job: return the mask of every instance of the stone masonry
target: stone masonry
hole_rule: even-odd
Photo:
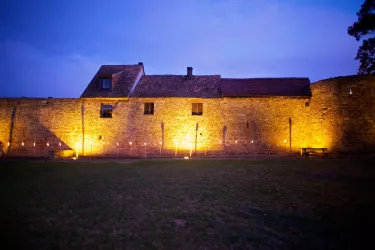
[[[330,152],[372,152],[375,148],[375,77],[366,77],[351,76],[329,79],[311,84],[312,97],[228,97],[206,98],[170,97],[128,97],[60,99],[50,98],[0,98],[0,139],[5,145],[4,152],[9,156],[47,157],[53,151],[64,157],[80,156],[107,157],[180,157],[194,155],[202,156],[300,153],[301,147],[327,147]],[[112,118],[100,118],[101,104],[113,104]],[[192,115],[192,103],[203,103],[203,115],[199,116]],[[154,104],[154,115],[144,115],[143,111],[145,102]]]

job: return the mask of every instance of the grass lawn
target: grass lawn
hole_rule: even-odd
[[[363,249],[366,243],[373,243],[372,234],[375,224],[375,160],[309,159],[300,159],[226,160],[164,160],[123,162],[70,162],[0,161],[0,222],[2,229],[0,249],[178,249]]]

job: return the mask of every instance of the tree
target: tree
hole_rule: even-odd
[[[360,11],[356,13],[358,17],[358,21],[348,28],[348,35],[355,37],[357,41],[362,40],[362,46],[360,46],[355,59],[360,61],[360,66],[357,74],[370,74],[375,75],[375,39],[374,35],[375,31],[375,0],[365,0],[361,7]]]

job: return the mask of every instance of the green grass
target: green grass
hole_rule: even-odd
[[[2,249],[353,249],[359,249],[372,239],[370,226],[375,225],[375,160],[306,159],[232,160],[179,160],[119,162],[36,162],[6,161],[0,162],[0,222],[3,229]]]

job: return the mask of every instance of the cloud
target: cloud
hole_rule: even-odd
[[[337,9],[311,5],[300,5],[274,0],[223,0],[219,1],[201,0],[184,1],[184,5],[179,5],[177,1],[163,1],[142,10],[140,14],[147,23],[144,27],[148,32],[141,27],[136,35],[141,41],[148,40],[147,47],[155,51],[149,51],[157,60],[150,62],[155,70],[165,71],[168,66],[174,70],[182,73],[186,64],[194,65],[199,72],[220,73],[231,77],[242,76],[285,76],[296,72],[293,68],[297,68],[312,78],[318,75],[325,77],[336,75],[352,73],[356,72],[356,63],[354,59],[358,44],[350,37],[346,33],[347,26],[353,21],[353,17]],[[341,65],[344,61],[348,67],[338,68],[324,74],[316,74],[317,64],[321,64],[323,60],[336,61]],[[275,67],[275,62],[288,62],[289,68],[282,66]]]
[[[3,77],[0,96],[10,96],[17,97],[24,96],[29,97],[79,97],[93,76],[101,65],[106,63],[111,64],[118,64],[115,62],[97,57],[87,57],[77,53],[65,54],[59,55],[49,54],[26,43],[17,41],[5,41],[0,43],[0,47],[4,54],[1,58],[0,64],[1,66],[0,73]]]
[[[346,13],[336,4],[335,8],[325,5],[306,4],[302,1],[276,0],[192,0],[188,1],[160,0],[158,1],[135,1],[130,5],[122,1],[118,2],[110,19],[100,19],[100,25],[95,22],[85,29],[82,21],[78,27],[66,27],[65,31],[46,25],[46,30],[53,28],[55,36],[46,34],[46,39],[34,34],[32,27],[28,32],[21,30],[22,34],[14,35],[17,29],[10,26],[1,34],[5,38],[0,40],[0,73],[2,77],[0,84],[0,96],[79,97],[101,64],[120,64],[144,62],[146,74],[186,74],[186,66],[194,66],[194,74],[220,74],[224,77],[272,77],[303,76],[310,77],[311,81],[342,75],[355,74],[358,64],[354,59],[359,45],[354,39],[346,34],[347,27],[356,19],[355,13]],[[59,16],[56,23],[67,23],[63,16]],[[84,5],[85,11],[90,14],[93,7]],[[91,19],[82,12],[85,21]],[[27,38],[29,34],[34,35],[32,40]],[[77,5],[76,13],[82,14]],[[102,8],[97,4],[96,9]]]

